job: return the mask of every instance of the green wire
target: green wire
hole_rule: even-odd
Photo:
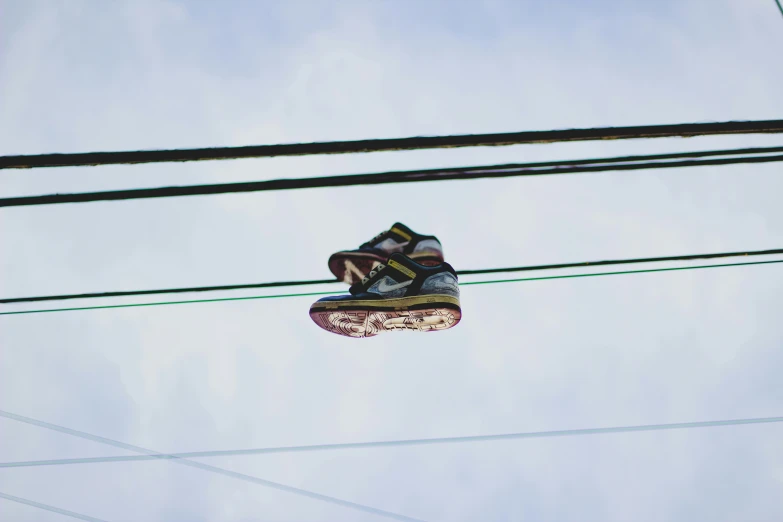
[[[559,279],[587,277],[599,276],[632,274],[671,271],[715,268],[737,266],[757,265],[764,264],[783,263],[783,259],[779,260],[754,262],[735,263],[711,265],[692,266],[652,269],[647,269],[626,271],[590,273],[585,273],[556,276],[548,276],[529,278],[506,279],[500,280],[476,281],[460,283],[461,286],[468,285],[517,282]]]
[[[326,292],[317,292],[238,297],[177,301],[155,302],[97,306],[31,310],[7,312],[0,312],[0,315],[9,315],[74,311],[136,307],[218,302],[278,298],[284,298],[329,295],[344,293],[337,291],[328,291]],[[783,259],[779,260],[751,262],[664,268],[609,272],[585,273],[565,275],[481,281],[463,282],[461,286],[485,284],[505,283],[589,277],[673,271],[701,269],[783,263]]]
[[[195,303],[204,303],[226,301],[253,300],[258,299],[296,297],[325,295],[343,293],[338,291],[331,291],[329,292],[320,292],[289,294],[282,294],[258,296],[253,296],[196,300],[139,303],[115,305],[109,305],[86,307],[81,307],[50,309],[31,310],[10,312],[0,312],[0,315],[7,315],[37,313],[73,311],[134,307],[186,304]]]

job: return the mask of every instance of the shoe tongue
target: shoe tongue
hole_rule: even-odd
[[[414,269],[417,265],[417,263],[405,255],[401,253],[393,253],[389,256],[387,264],[394,261],[394,265],[398,263],[402,265],[407,268]]]

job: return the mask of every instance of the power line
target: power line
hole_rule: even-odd
[[[483,435],[362,442],[257,448],[230,450],[220,450],[174,453],[162,455],[115,456],[10,462],[0,463],[0,468],[11,468],[125,462],[195,458],[238,456],[357,449],[399,447],[483,442],[558,437],[657,431],[777,423],[783,422],[783,416],[757,418],[642,425],[529,432]]]
[[[348,141],[303,143],[251,146],[185,149],[43,154],[31,155],[13,155],[0,157],[0,169],[130,164],[233,159],[309,155],[359,153],[484,146],[500,146],[525,144],[620,139],[686,137],[737,134],[783,133],[783,120],[767,120],[763,121],[737,121],[710,123],[696,123],[619,127],[611,127],[464,135],[418,137]]]
[[[327,291],[323,292],[315,292],[288,294],[221,298],[177,301],[136,303],[113,305],[29,310],[6,312],[0,312],[0,316],[55,312],[79,311],[121,308],[172,305],[220,302],[277,298],[286,298],[329,295],[344,293],[337,291]],[[783,258],[782,260],[709,265],[637,270],[629,271],[590,273],[572,274],[568,275],[481,281],[461,282],[459,286],[501,283],[550,280],[602,276],[635,274],[687,270],[756,265],[783,263]]]
[[[544,270],[573,268],[590,266],[594,267],[599,266],[604,266],[634,264],[658,262],[687,261],[734,257],[748,257],[770,255],[783,254],[783,249],[770,249],[766,250],[735,252],[730,252],[653,257],[594,261],[577,263],[568,263],[502,268],[458,271],[458,275],[472,275]]]
[[[529,278],[518,278],[497,280],[481,281],[473,281],[460,283],[460,286],[505,283],[548,280],[578,278],[602,276],[635,274],[704,269],[744,266],[772,264],[783,263],[783,258],[782,260],[734,263],[711,265],[689,266],[665,268],[610,272],[588,273],[573,274],[557,276],[549,276]]]
[[[783,13],[783,4],[781,4],[780,0],[775,0],[776,3],[781,13],[782,15]]]
[[[48,505],[0,492],[0,498],[45,510],[88,522],[106,522],[106,521],[89,516]]]
[[[268,487],[282,491],[303,496],[371,514],[408,522],[423,522],[421,520],[368,506],[282,484],[190,460],[177,458],[170,460],[175,463],[208,471]],[[20,422],[99,443],[142,454],[162,456],[167,455],[151,450],[114,440],[50,423],[0,410],[0,416]]]
[[[0,298],[0,304],[98,298],[121,297],[175,293],[220,291],[297,286],[318,285],[341,283],[338,279],[323,279],[317,280],[284,281],[261,283],[159,289],[71,294],[10,298]],[[717,253],[639,258],[566,263],[500,268],[456,271],[459,276],[561,269],[591,266],[602,266],[660,262],[683,261],[735,257],[744,257],[783,254],[783,249]]]
[[[335,279],[318,280],[289,281],[249,284],[226,285],[216,286],[162,289],[106,292],[59,295],[12,298],[0,299],[0,304],[64,300],[118,297],[130,296],[153,295],[172,293],[199,292],[224,291],[246,289],[253,289],[298,286],[340,283]]]
[[[780,147],[763,149],[764,155],[669,161],[653,161],[641,162],[637,160],[622,162],[620,158],[587,159],[556,162],[468,167],[329,176],[244,182],[146,188],[91,192],[12,197],[0,199],[0,207],[12,207],[105,201],[119,201],[143,199],[209,195],[318,188],[358,186],[436,181],[488,179],[566,174],[679,168],[777,162],[783,161],[783,155],[765,155],[773,151],[780,151]],[[654,160],[673,157],[734,156],[748,149],[739,149],[734,151],[709,151],[689,153],[640,156],[634,157]]]

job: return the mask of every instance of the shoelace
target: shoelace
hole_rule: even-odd
[[[369,274],[362,279],[362,284],[366,284],[369,280],[376,276],[379,272],[385,268],[385,265],[381,264],[379,264],[369,272]]]
[[[377,277],[379,273],[385,269],[387,265],[379,264],[371,270],[360,282],[353,285],[349,290],[350,293],[355,295],[360,290],[365,290],[369,283]]]

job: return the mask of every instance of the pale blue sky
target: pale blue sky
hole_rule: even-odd
[[[771,0],[685,0],[677,2],[494,2],[234,2],[122,1],[0,1],[0,154],[246,144],[781,117],[783,22]],[[391,334],[357,342],[320,331],[307,316],[308,298],[0,317],[0,409],[166,452],[530,431],[783,415],[781,305],[782,269],[772,266],[464,288],[462,324],[435,335]],[[232,283],[326,277],[329,253],[357,245],[399,220],[418,231],[439,235],[448,261],[460,269],[567,261],[781,247],[780,165],[769,165],[368,187],[11,209],[0,211],[0,295],[7,296]],[[687,431],[425,447],[205,459],[210,464],[430,521],[473,520],[779,520],[783,515],[783,426],[767,425]],[[165,462],[141,462],[0,470],[0,491],[112,521],[163,520],[365,521],[381,518]],[[184,164],[3,172],[0,196],[269,178],[775,144],[780,137],[740,137],[555,145]],[[123,452],[0,418],[0,461],[115,455]],[[0,520],[57,521],[63,517],[0,500]]]

